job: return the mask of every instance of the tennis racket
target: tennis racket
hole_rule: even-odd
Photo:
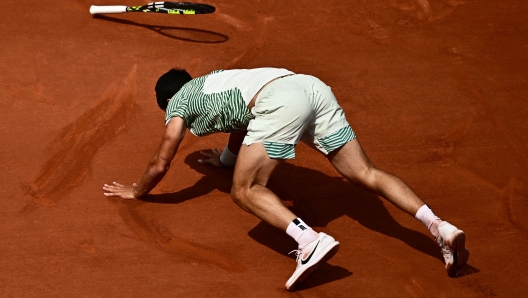
[[[90,14],[103,14],[118,13],[137,12],[157,13],[174,14],[184,14],[188,15],[201,14],[206,14],[215,12],[215,7],[207,4],[187,2],[154,2],[139,6],[126,6],[122,5],[100,6],[92,5],[90,8]]]

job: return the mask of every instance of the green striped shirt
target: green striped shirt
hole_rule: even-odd
[[[203,93],[204,83],[209,75],[220,72],[224,70],[216,70],[204,76],[192,80],[185,84],[171,99],[168,104],[166,111],[166,124],[172,117],[180,117],[184,120],[186,125],[193,134],[197,136],[202,136],[217,132],[234,132],[244,130],[247,126],[250,120],[254,118],[246,104],[239,89],[235,88],[217,93],[207,94]]]

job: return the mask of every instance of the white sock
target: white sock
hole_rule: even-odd
[[[415,218],[422,222],[428,229],[435,238],[438,237],[438,225],[441,221],[440,218],[435,215],[429,207],[429,206],[425,204],[421,207],[420,207],[415,216]]]
[[[316,232],[299,218],[295,218],[288,226],[286,232],[289,235],[297,242],[299,247],[303,247],[307,244],[315,240],[319,237],[319,234]]]

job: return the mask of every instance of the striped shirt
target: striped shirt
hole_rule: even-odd
[[[166,111],[166,124],[174,117],[181,117],[191,132],[198,137],[217,132],[233,132],[245,130],[250,120],[254,118],[247,106],[255,94],[267,83],[275,78],[293,73],[285,69],[261,68],[262,69],[238,70],[216,70],[204,76],[193,79],[184,85],[169,101]],[[219,73],[223,75],[214,75]]]

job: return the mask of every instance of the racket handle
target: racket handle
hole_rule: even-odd
[[[120,5],[112,6],[100,6],[92,5],[90,8],[90,13],[93,14],[102,14],[119,13],[123,13],[127,12],[127,6]]]

